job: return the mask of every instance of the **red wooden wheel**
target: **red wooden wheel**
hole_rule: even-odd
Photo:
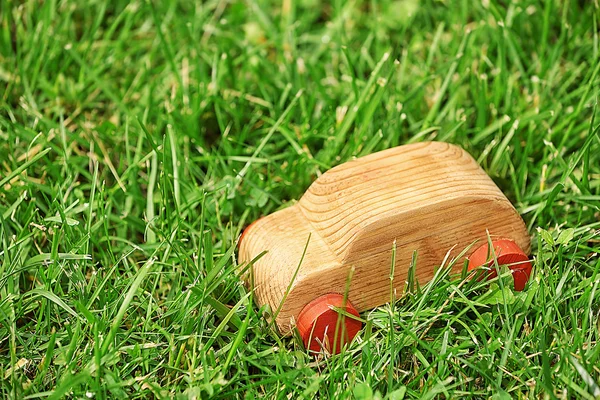
[[[530,276],[532,267],[528,257],[518,245],[514,241],[506,239],[492,241],[493,248],[499,265],[508,265],[512,272],[515,290],[519,291],[523,290]],[[497,276],[496,270],[493,266],[494,262],[493,257],[493,253],[490,251],[488,242],[475,250],[469,258],[469,262],[468,269],[471,270],[483,266],[491,267],[488,278],[493,278]]]
[[[298,317],[297,326],[305,346],[309,351],[320,352],[324,346],[330,353],[335,354],[339,353],[344,344],[351,342],[363,325],[360,321],[343,315],[334,310],[333,307],[344,309],[347,313],[358,317],[359,313],[348,300],[344,305],[344,297],[339,294],[326,294],[315,299],[303,308]],[[336,326],[340,327],[336,333]],[[338,318],[341,320],[338,326]]]

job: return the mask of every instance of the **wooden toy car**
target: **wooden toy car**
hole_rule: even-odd
[[[282,334],[289,334],[296,325],[307,348],[317,352],[323,348],[335,353],[361,329],[362,323],[348,316],[384,304],[390,300],[390,277],[393,242],[397,242],[394,284],[400,294],[404,288],[414,250],[419,254],[414,277],[421,284],[428,282],[449,251],[453,257],[476,242],[468,253],[470,269],[492,262],[492,253],[500,264],[511,264],[516,290],[523,290],[532,268],[527,256],[530,249],[530,239],[523,221],[510,202],[470,155],[461,148],[447,143],[426,142],[401,146],[373,154],[339,165],[320,176],[309,188],[298,203],[255,221],[245,231],[240,240],[239,261],[246,264],[266,249],[266,254],[254,264],[245,280],[255,290],[255,298],[260,305],[268,304],[274,313],[277,309],[276,322]],[[494,252],[488,250],[487,231],[493,239]],[[454,267],[459,273],[463,264],[459,262]],[[337,313],[340,308],[346,310],[346,315]]]

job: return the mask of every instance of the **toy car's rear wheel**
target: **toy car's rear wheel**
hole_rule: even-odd
[[[514,287],[518,292],[523,290],[530,276],[532,267],[528,257],[525,253],[514,241],[506,239],[492,241],[494,252],[492,252],[487,243],[476,249],[469,258],[469,262],[468,269],[471,270],[482,266],[486,266],[490,268],[488,275],[490,279],[496,277],[497,273],[494,267],[494,254],[499,265],[506,265],[511,269],[514,281]]]
[[[297,326],[305,346],[309,350],[315,352],[319,352],[324,349],[333,354],[339,353],[344,344],[351,341],[360,330],[363,324],[358,320],[337,312],[336,308],[343,310],[347,314],[359,317],[359,313],[348,300],[344,301],[344,297],[339,294],[326,294],[315,299],[303,308],[298,317]]]

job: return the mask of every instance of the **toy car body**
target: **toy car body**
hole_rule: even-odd
[[[239,262],[249,262],[263,251],[268,252],[254,264],[246,281],[253,286],[258,304],[268,304],[273,312],[281,306],[276,322],[282,334],[288,334],[295,325],[303,308],[317,297],[331,293],[344,294],[351,274],[347,298],[359,312],[384,304],[390,300],[390,277],[393,242],[396,246],[394,285],[400,295],[405,286],[413,253],[417,252],[415,279],[421,284],[428,282],[449,251],[453,257],[474,243],[487,243],[487,233],[494,239],[510,239],[527,254],[530,249],[530,238],[521,217],[502,192],[466,151],[454,145],[437,142],[425,142],[396,147],[348,162],[331,169],[318,178],[309,188],[298,203],[257,220],[246,229],[240,244]],[[460,262],[455,267],[459,272],[464,264]],[[466,255],[476,250],[477,244]]]

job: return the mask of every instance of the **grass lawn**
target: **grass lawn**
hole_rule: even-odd
[[[0,0],[0,398],[20,399],[47,398],[357,398],[600,398],[600,142],[596,106],[600,85],[598,0],[528,0],[242,1],[213,0],[192,2],[96,0]],[[342,355],[317,359],[306,354],[299,337],[281,338],[241,282],[236,243],[243,228],[259,217],[294,203],[318,175],[345,160],[422,139],[457,143],[471,153],[520,211],[532,236],[534,271],[525,292],[513,292],[509,275],[489,284],[465,284],[442,269],[431,284],[417,288],[397,302],[361,314],[368,323]]]

